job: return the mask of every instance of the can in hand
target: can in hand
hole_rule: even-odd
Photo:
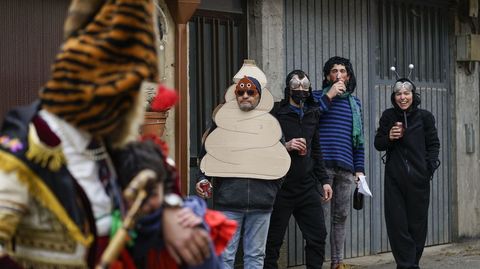
[[[403,123],[401,122],[396,122],[395,125],[398,129],[400,133],[399,134],[400,139],[402,137],[403,137],[404,132],[405,130],[403,126]]]
[[[304,138],[299,138],[303,143],[305,145],[305,149],[304,150],[300,150],[298,153],[299,155],[304,156],[307,154],[306,141],[306,139]]]
[[[207,198],[210,198],[212,195],[212,186],[210,182],[206,179],[202,179],[199,183],[200,183],[200,187],[202,190],[205,196],[203,197]]]

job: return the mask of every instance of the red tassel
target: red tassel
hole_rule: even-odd
[[[164,85],[160,85],[154,98],[152,102],[151,107],[152,111],[161,112],[161,111],[165,111],[169,109],[176,104],[177,100],[178,100],[178,96],[177,92],[173,89],[168,88]]]
[[[204,217],[205,221],[210,227],[210,236],[213,242],[216,254],[220,255],[226,247],[229,241],[233,236],[237,228],[237,222],[233,220],[228,219],[224,214],[218,211],[207,209],[206,213]]]

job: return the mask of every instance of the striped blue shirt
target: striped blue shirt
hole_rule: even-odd
[[[363,143],[356,148],[353,148],[352,137],[352,130],[353,126],[352,117],[352,113],[348,98],[334,98],[331,100],[320,90],[318,91],[313,91],[313,95],[316,101],[318,101],[320,110],[322,112],[319,129],[321,149],[326,167],[331,168],[338,167],[353,172],[364,172],[364,162],[365,156]],[[361,111],[361,104],[359,99],[354,97]]]

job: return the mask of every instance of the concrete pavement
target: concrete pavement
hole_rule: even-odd
[[[465,239],[458,243],[447,244],[425,248],[420,264],[421,269],[480,269],[480,238],[474,239]],[[375,255],[349,259],[345,260],[346,265],[347,264],[351,266],[347,268],[362,269],[395,269],[396,267],[393,257],[391,253],[383,253]],[[325,262],[323,269],[330,269],[329,262]],[[292,269],[305,269],[305,265],[299,267],[295,267]]]
[[[455,269],[459,268],[476,269],[480,269],[480,239],[475,240],[470,240],[462,242],[436,246],[426,248],[420,262],[420,267],[423,269]],[[395,269],[396,267],[393,257],[391,253],[386,253],[365,257],[350,259],[346,261],[349,264],[353,265],[352,268],[385,269]]]

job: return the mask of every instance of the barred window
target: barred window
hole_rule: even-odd
[[[440,7],[437,2],[421,1],[409,2],[393,0],[377,1],[378,15],[377,59],[376,72],[379,78],[387,80],[396,78],[389,69],[392,65],[396,67],[397,71],[400,76],[407,76],[409,71],[408,66],[411,62],[415,67],[410,78],[417,82],[444,83],[447,79],[448,55],[448,17],[446,6]]]

